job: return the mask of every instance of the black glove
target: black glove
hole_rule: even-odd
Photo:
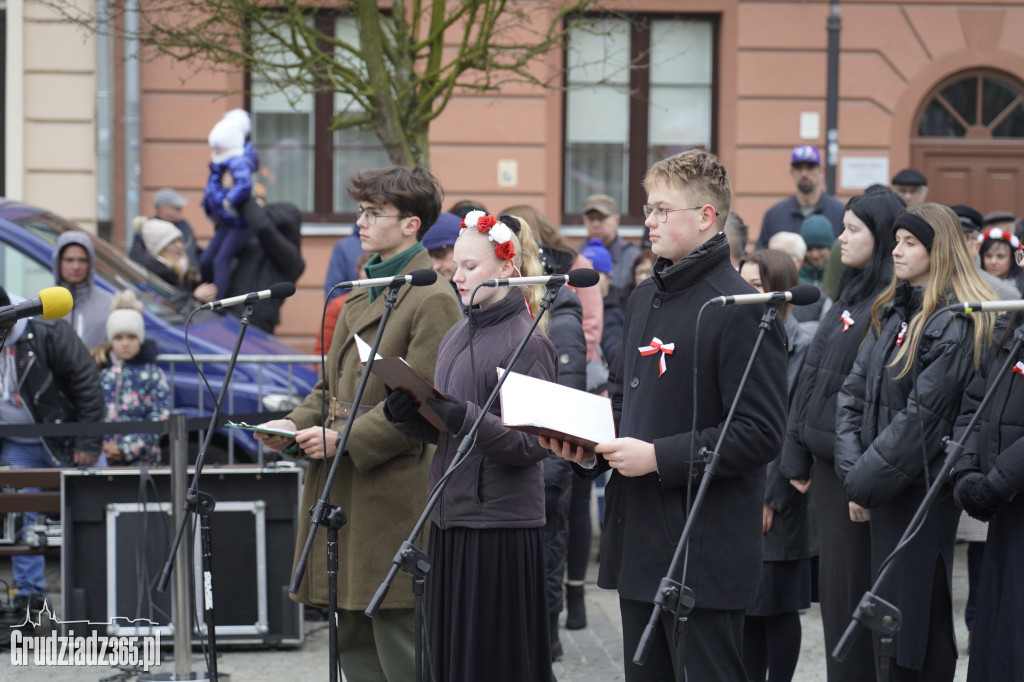
[[[465,421],[467,412],[467,406],[465,402],[451,396],[446,395],[447,400],[435,398],[428,398],[426,402],[429,407],[434,410],[448,429],[455,433],[460,431]]]
[[[407,422],[413,419],[416,415],[420,406],[418,402],[414,396],[401,390],[390,390],[384,404],[384,415],[387,420],[392,423],[398,423]]]
[[[980,456],[976,453],[969,453],[960,457],[951,469],[949,476],[950,483],[955,486],[958,480],[966,474],[980,471]]]
[[[990,521],[1000,506],[1002,499],[993,487],[984,474],[974,471],[959,476],[954,486],[953,492],[955,502],[972,517],[982,521]]]

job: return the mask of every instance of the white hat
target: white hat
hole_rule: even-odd
[[[243,132],[243,136],[248,136],[251,132],[252,127],[250,114],[243,109],[232,109],[222,117],[222,121],[228,122],[237,126]]]
[[[240,150],[244,148],[245,140],[245,135],[242,129],[237,122],[226,120],[222,120],[215,124],[208,137],[208,143],[211,148],[227,150]]]
[[[145,221],[140,231],[145,248],[152,256],[157,256],[170,244],[176,239],[183,239],[183,235],[180,229],[171,222],[153,218]]]
[[[123,333],[135,336],[141,344],[145,339],[145,328],[144,321],[141,311],[141,304],[131,290],[125,290],[116,295],[111,305],[111,310],[106,323],[108,341],[112,343],[116,336]]]

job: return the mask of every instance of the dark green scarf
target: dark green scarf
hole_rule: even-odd
[[[421,243],[417,241],[414,245],[390,258],[386,261],[382,260],[379,254],[375,254],[366,264],[364,268],[369,279],[398,276],[404,270],[409,263],[423,248]],[[370,302],[374,301],[377,296],[381,294],[385,287],[374,287],[369,290]]]

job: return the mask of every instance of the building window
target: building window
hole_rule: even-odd
[[[296,204],[307,218],[316,221],[350,221],[354,219],[355,204],[349,197],[347,191],[349,177],[356,172],[391,165],[383,146],[372,131],[354,127],[331,132],[330,127],[335,116],[358,115],[362,113],[355,101],[345,93],[323,92],[310,94],[293,87],[281,89],[253,72],[250,77],[253,126],[252,138],[261,159],[260,178],[268,202],[285,201]],[[317,14],[313,19],[319,30],[358,48],[360,40],[352,17]],[[286,63],[286,54],[271,40],[261,40],[257,37],[254,41],[264,56],[278,58],[279,63]]]
[[[714,149],[713,128],[714,19],[634,16],[630,18],[595,18],[571,30],[567,55],[563,212],[567,221],[578,214],[586,196],[597,191],[615,197],[624,214],[642,223],[641,207],[645,199],[641,182],[647,167],[654,161],[691,148]]]
[[[993,138],[1024,138],[1024,96],[1020,87],[1012,83],[1002,74],[978,72],[967,75],[960,74],[952,81],[940,86],[927,103],[918,123],[918,135],[922,137],[968,137],[976,139]]]

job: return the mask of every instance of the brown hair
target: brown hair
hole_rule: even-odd
[[[393,205],[397,208],[401,217],[418,217],[421,222],[416,234],[417,241],[421,241],[426,232],[437,220],[441,212],[443,192],[439,182],[427,169],[420,167],[409,168],[397,166],[357,173],[350,177],[348,191],[349,196],[354,200]]]
[[[758,265],[763,291],[787,291],[797,285],[799,281],[798,272],[792,257],[784,251],[773,249],[767,249],[753,252],[745,256],[740,260],[739,269],[749,262]],[[792,306],[786,303],[779,310],[781,317],[785,320]]]

